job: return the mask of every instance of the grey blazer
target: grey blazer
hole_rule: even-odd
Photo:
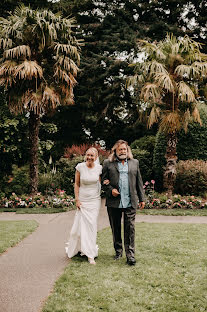
[[[120,195],[116,197],[115,198],[112,194],[112,189],[117,188],[115,189],[119,190],[119,177],[118,162],[116,161],[111,162],[108,159],[104,161],[103,165],[102,176],[101,174],[102,188],[103,190],[106,194],[106,206],[116,208],[118,208],[120,203]],[[141,202],[145,201],[144,194],[143,184],[141,175],[140,173],[139,164],[138,160],[134,159],[129,159],[128,162],[128,167],[129,187],[130,191],[131,203],[133,208],[137,208],[138,206],[138,202],[140,201]],[[103,181],[107,179],[110,181],[110,184],[106,185],[103,184]]]

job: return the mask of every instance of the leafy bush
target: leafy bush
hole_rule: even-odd
[[[68,147],[65,149],[64,158],[68,158],[71,159],[75,158],[79,156],[84,156],[86,152],[91,146],[95,147],[98,151],[99,155],[106,156],[108,156],[109,152],[105,150],[98,144],[83,144],[81,145],[73,145],[70,147]]]
[[[17,165],[13,165],[12,168],[12,172],[11,176],[5,176],[2,184],[1,185],[1,191],[5,193],[6,197],[7,195],[11,195],[12,192],[14,192],[19,195],[24,194],[29,192],[29,166],[27,165],[24,166],[19,168]]]
[[[61,175],[61,188],[65,190],[67,193],[68,194],[72,195],[74,194],[74,190],[75,172],[75,168],[78,163],[83,161],[84,157],[85,156],[80,156],[73,159],[65,158],[62,157],[57,164],[58,171]]]
[[[199,110],[202,122],[202,126],[195,122],[189,124],[188,128],[188,132],[186,134],[183,130],[178,134],[177,152],[178,160],[187,160],[192,159],[207,160],[206,138],[207,136],[207,106],[204,104],[199,104]],[[166,147],[166,136],[162,133],[158,132],[156,137],[156,141],[154,150],[153,165],[153,171],[155,175],[156,184],[158,191],[162,190],[163,182],[163,169],[166,163],[165,157]]]
[[[207,193],[207,161],[197,160],[187,160],[185,161],[180,161],[178,162],[177,171],[177,176],[176,180],[175,189],[176,192],[181,194],[203,196]]]
[[[40,173],[39,176],[38,190],[43,193],[47,193],[48,190],[51,189],[53,190],[61,187],[62,181],[62,175],[60,172],[56,172],[50,171],[51,172]]]
[[[153,157],[153,169],[154,175],[156,182],[156,189],[158,190],[162,190],[163,184],[163,174],[164,166],[166,165],[166,161],[165,157],[167,140],[164,134],[160,132],[158,132],[156,136],[156,140]]]
[[[151,153],[145,150],[136,149],[132,149],[132,153],[134,158],[139,160],[140,170],[142,177],[143,181],[146,181],[151,179],[152,177],[152,159],[150,154]]]
[[[133,149],[137,149],[144,150],[148,151],[153,157],[154,146],[155,147],[156,136],[145,136],[141,138],[132,142],[130,146],[132,150]]]

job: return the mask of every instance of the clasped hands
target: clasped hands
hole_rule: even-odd
[[[112,188],[112,196],[116,197],[121,194],[119,192],[118,190],[114,188],[113,190]],[[145,202],[139,202],[139,207],[141,210],[144,209],[145,205]],[[111,182],[108,180],[109,179],[105,180],[104,179],[103,184],[107,185]]]

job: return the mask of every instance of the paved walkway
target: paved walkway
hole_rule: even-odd
[[[39,224],[37,230],[31,234],[16,246],[9,249],[0,256],[0,312],[40,312],[45,301],[53,288],[55,282],[62,273],[69,261],[64,252],[65,242],[67,241],[74,217],[75,211],[70,211],[72,212],[44,215],[29,214],[22,215],[18,215],[14,213],[0,213],[0,220],[36,220]],[[161,222],[178,223],[207,223],[207,217],[186,217],[151,216],[139,215],[136,220],[138,222],[153,222],[157,223]],[[98,229],[101,230],[109,225],[105,207],[103,203],[98,222]]]

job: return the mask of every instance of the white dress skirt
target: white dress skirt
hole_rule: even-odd
[[[79,252],[83,255],[85,255],[89,258],[94,258],[98,256],[98,247],[96,243],[97,235],[97,221],[101,203],[100,190],[100,186],[99,177],[102,171],[102,165],[97,164],[92,168],[88,168],[85,162],[77,164],[76,168],[80,173],[80,178],[79,199],[81,203],[81,208],[76,212],[68,243],[67,242],[66,252],[69,258],[71,258]]]

